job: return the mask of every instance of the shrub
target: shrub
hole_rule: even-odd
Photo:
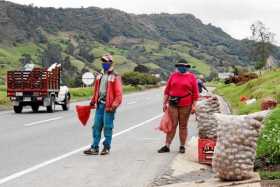
[[[160,79],[155,77],[155,76],[148,74],[137,72],[127,72],[129,73],[125,73],[122,78],[125,85],[131,85],[135,86],[142,85],[153,85],[157,84],[160,80]]]
[[[279,119],[280,113],[280,108],[276,108],[273,112],[269,118],[265,121],[265,125],[262,131],[261,136],[258,141],[257,152],[257,157],[259,158],[263,158],[263,157],[267,158],[270,163],[275,164],[280,164],[280,135],[279,137],[280,131],[280,117]]]

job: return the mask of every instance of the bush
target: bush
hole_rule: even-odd
[[[137,65],[134,69],[135,72],[146,73],[150,72],[149,71],[149,68],[143,65],[139,64],[140,65]]]
[[[272,164],[280,164],[280,135],[279,137],[280,131],[280,117],[279,119],[280,113],[280,108],[276,108],[273,112],[269,118],[265,121],[265,125],[263,130],[262,131],[261,136],[258,141],[257,152],[257,157],[260,158],[266,158]]]
[[[160,79],[155,77],[155,76],[143,73],[137,72],[127,72],[129,73],[125,73],[122,77],[123,81],[125,85],[130,85],[134,86],[143,85],[157,85],[155,84],[159,83]]]

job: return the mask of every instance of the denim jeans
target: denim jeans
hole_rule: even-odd
[[[94,123],[92,127],[93,144],[90,146],[95,149],[99,149],[99,145],[101,137],[102,130],[103,130],[105,139],[103,143],[104,147],[105,148],[110,149],[111,147],[112,137],[114,125],[113,123],[114,121],[115,112],[106,112],[105,109],[105,104],[99,103],[97,107],[94,119]]]

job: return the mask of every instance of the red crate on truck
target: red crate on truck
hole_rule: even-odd
[[[216,139],[205,139],[199,138],[198,141],[198,147],[199,163],[204,164],[212,165],[212,159],[214,154],[214,150],[216,145]]]

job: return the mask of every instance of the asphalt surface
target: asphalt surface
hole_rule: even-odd
[[[122,106],[118,109],[115,122],[114,136],[110,155],[104,156],[86,156],[81,152],[90,145],[92,140],[91,135],[92,118],[94,114],[93,110],[90,123],[86,127],[82,127],[78,121],[74,109],[76,104],[85,104],[88,102],[73,103],[70,110],[66,112],[61,110],[57,105],[58,111],[52,114],[46,113],[44,108],[37,114],[32,113],[30,109],[25,109],[22,114],[14,114],[12,111],[0,112],[0,186],[11,187],[58,187],[62,186],[77,187],[140,187],[147,186],[157,176],[161,175],[172,160],[176,156],[178,149],[178,144],[177,137],[173,144],[171,153],[165,154],[157,154],[157,150],[164,142],[164,135],[155,129],[159,124],[160,118],[162,114],[162,89],[154,89],[148,91],[126,95]],[[194,129],[189,129],[189,138],[196,133]]]

